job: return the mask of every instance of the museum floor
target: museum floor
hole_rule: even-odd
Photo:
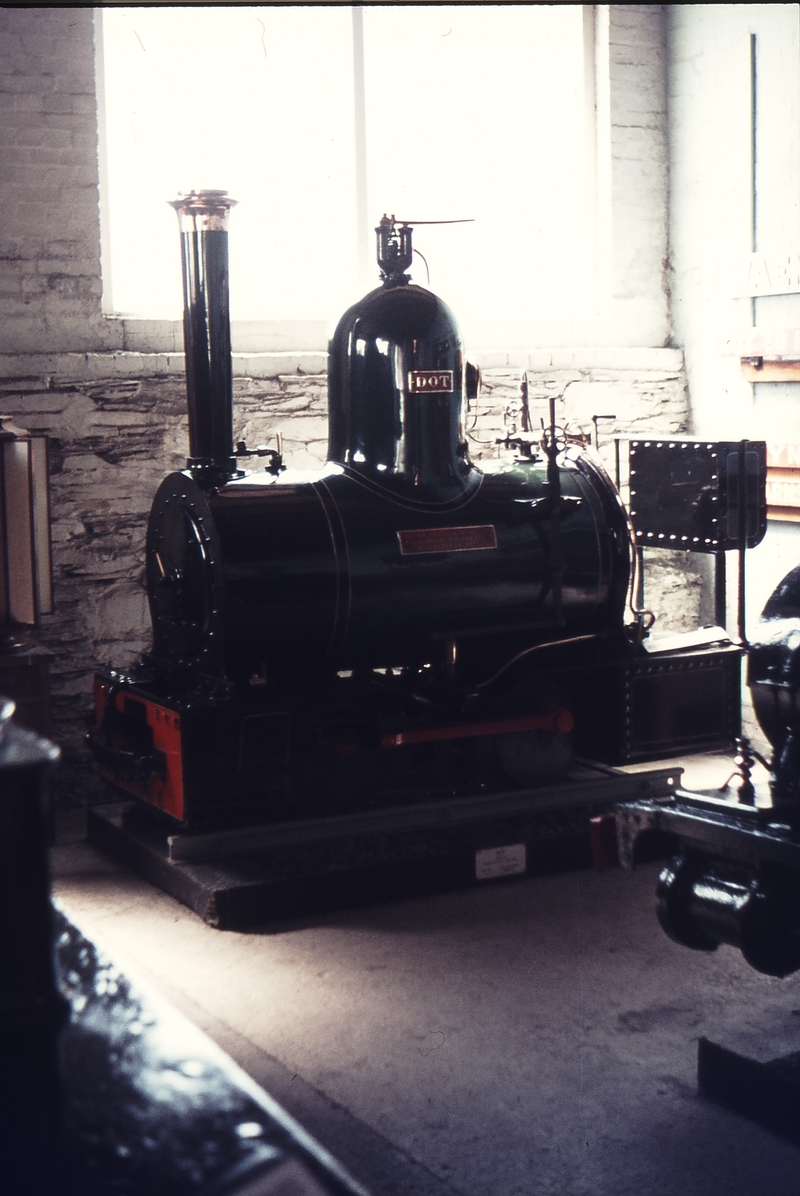
[[[333,914],[249,933],[220,932],[205,925],[194,913],[85,844],[78,812],[66,812],[52,856],[54,894],[77,924],[129,970],[165,994],[278,1100],[376,1196],[796,1196],[800,1189],[800,1149],[696,1095],[696,1043],[701,1035],[762,1061],[800,1049],[800,974],[779,981],[756,973],[728,946],[712,954],[689,952],[666,939],[653,916],[653,891],[659,866],[490,882],[466,891]],[[687,762],[686,785],[717,785],[725,779],[727,761],[711,757]]]

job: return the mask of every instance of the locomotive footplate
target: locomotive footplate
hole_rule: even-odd
[[[664,766],[634,773],[582,762],[560,783],[535,789],[485,792],[414,804],[220,831],[175,833],[136,802],[94,807],[89,811],[88,835],[90,843],[118,859],[197,912],[209,924],[222,929],[236,929],[351,906],[451,890],[506,876],[540,874],[591,865],[590,818],[619,801],[666,795],[677,787],[682,769]]]

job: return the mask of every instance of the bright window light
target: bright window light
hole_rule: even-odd
[[[358,295],[352,13],[346,6],[103,8],[102,12],[108,229],[111,269],[111,309],[120,314],[176,319],[181,311],[178,233],[168,200],[192,188],[221,187],[241,202],[231,217],[231,307],[234,320],[332,320]],[[408,221],[472,219],[475,223],[418,227],[413,240],[430,267],[430,286],[453,307],[469,345],[479,348],[585,343],[590,256],[581,5],[364,6],[367,184],[370,233],[384,211]],[[417,258],[413,279],[427,286],[426,266]]]
[[[474,224],[420,229],[414,240],[429,262],[432,288],[454,308],[467,343],[476,346],[526,346],[581,340],[582,299],[588,254],[584,141],[582,10],[578,5],[467,6],[415,6],[410,20],[403,7],[365,9],[369,184],[372,208],[415,220],[474,217]],[[417,266],[415,279],[425,284],[426,276]]]
[[[351,22],[349,8],[205,7],[106,9],[102,10],[109,229],[113,310],[142,316],[178,318],[182,309],[177,221],[167,201],[194,188],[222,188],[240,202],[231,218],[231,309],[234,319],[328,319],[333,281],[354,258],[354,177]]]

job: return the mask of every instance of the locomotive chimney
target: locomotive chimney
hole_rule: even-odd
[[[184,302],[184,337],[189,426],[189,454],[187,465],[200,480],[204,478],[213,483],[233,476],[237,473],[233,447],[232,376],[228,275],[228,214],[235,203],[224,190],[204,190],[183,196],[171,202],[178,215],[181,237]]]

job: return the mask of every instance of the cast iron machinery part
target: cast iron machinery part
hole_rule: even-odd
[[[459,642],[458,662],[448,684],[483,693],[483,683],[496,676],[512,681],[503,668],[518,659],[531,668],[540,660],[533,647],[621,630],[630,564],[625,519],[610,480],[584,455],[570,449],[559,462],[564,595],[560,623],[555,617],[550,546],[552,520],[547,466],[535,463],[477,476],[481,484],[460,509],[448,510],[370,489],[361,477],[333,469],[312,480],[291,475],[236,479],[208,493],[187,473],[170,475],[154,500],[147,542],[147,582],[154,628],[153,661],[160,661],[175,675],[186,670],[246,684],[253,675],[285,685],[302,673],[319,678],[322,669],[418,667],[440,658],[446,641]]]
[[[174,669],[195,668],[207,674],[218,675],[222,667],[223,583],[218,536],[206,494],[192,475],[187,471],[170,475],[165,479],[155,497],[148,526],[146,549],[146,580],[154,632],[153,657]]]
[[[656,912],[663,930],[673,941],[695,950],[714,951],[722,942],[738,947],[747,963],[755,969],[770,976],[784,977],[800,969],[800,878],[785,871],[753,870],[750,866],[729,860],[687,853],[674,857],[661,872],[656,891]]]
[[[187,465],[204,485],[213,486],[238,473],[233,446],[232,368],[228,289],[229,285],[227,224],[230,210],[237,203],[221,190],[203,190],[180,196],[170,204],[176,211],[180,224],[184,304],[184,334],[189,430],[189,456]]]
[[[470,223],[474,222],[472,218],[465,219],[409,221],[384,214],[375,230],[377,238],[377,258],[381,273],[382,280],[389,285],[404,285],[410,281],[404,272],[411,267],[414,252],[424,259],[423,255],[413,249],[412,242],[413,228],[420,225],[436,225]]]
[[[466,437],[465,363],[461,338],[453,313],[437,295],[411,282],[404,273],[383,274],[383,283],[348,309],[340,319],[329,345],[328,370],[329,439],[328,460],[383,491],[425,503],[446,504],[462,500],[480,484],[480,473],[469,459]]]
[[[61,756],[58,747],[14,722],[14,702],[0,697],[0,896],[5,914],[0,931],[0,1053],[3,1083],[0,1092],[0,1172],[3,1192],[11,1196],[54,1196],[61,1191],[56,1181],[58,1150],[62,1136],[61,1071],[57,1038],[70,1012],[57,986],[53,963],[52,908],[50,903],[47,846],[48,837],[46,787],[48,774]]]
[[[535,729],[495,735],[486,746],[476,741],[476,760],[494,757],[502,773],[517,785],[527,786],[560,779],[567,774],[575,759],[574,717],[571,712],[569,696],[562,688],[542,678],[521,685],[506,699],[509,709],[516,705],[534,715],[542,716],[543,725],[548,715],[552,723]]]
[[[773,592],[752,635],[748,656],[748,681],[758,722],[773,747],[772,772],[770,783],[773,803],[781,808],[781,817],[794,824],[800,819],[800,567],[796,567],[785,576]]]

